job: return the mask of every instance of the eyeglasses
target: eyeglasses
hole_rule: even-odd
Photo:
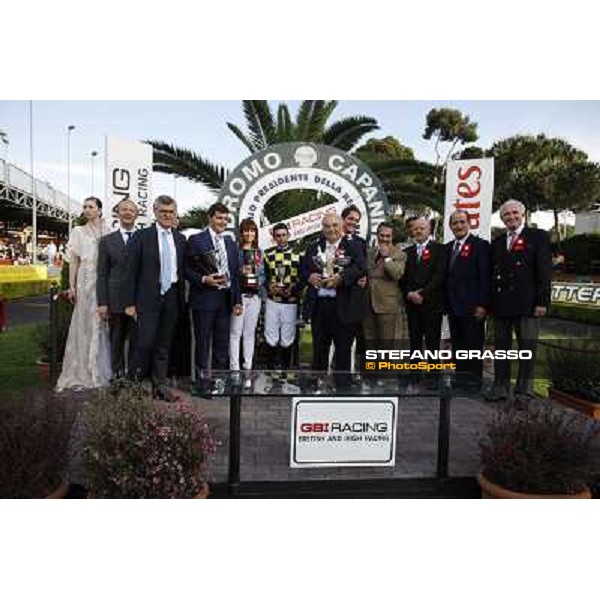
[[[157,210],[158,214],[165,215],[175,215],[176,213],[176,211],[172,210]]]

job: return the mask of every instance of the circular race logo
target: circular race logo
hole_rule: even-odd
[[[259,243],[262,248],[272,246],[271,225],[264,210],[268,202],[280,194],[296,190],[313,190],[319,206],[311,209],[302,198],[296,203],[288,202],[288,208],[294,213],[281,220],[289,227],[291,241],[320,231],[322,217],[329,212],[340,214],[345,207],[355,204],[363,214],[358,233],[368,241],[375,238],[377,226],[387,218],[388,202],[380,181],[370,168],[357,158],[334,147],[303,142],[274,145],[249,157],[231,172],[218,197],[230,210],[232,217],[228,229],[235,232],[242,219],[252,218],[259,227]]]

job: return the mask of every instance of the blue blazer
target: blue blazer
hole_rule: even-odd
[[[491,260],[490,244],[485,240],[473,235],[469,234],[466,239],[452,267],[450,265],[455,240],[446,244],[447,258],[445,285],[447,314],[460,317],[473,315],[475,306],[489,307],[490,300]],[[465,252],[466,245],[470,248]]]
[[[230,294],[224,295],[222,290],[202,284],[200,276],[189,267],[188,261],[189,257],[215,250],[208,228],[203,231],[190,237],[187,243],[185,270],[185,277],[190,282],[189,305],[192,309],[198,309],[208,311],[216,311],[224,301],[226,295],[229,299],[231,309],[237,304],[242,304],[239,274],[239,247],[229,236],[225,236],[225,244],[227,255],[230,278]]]

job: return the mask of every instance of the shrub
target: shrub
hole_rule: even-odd
[[[550,305],[548,317],[563,319],[593,325],[600,325],[600,310],[595,306],[590,306],[560,303],[554,303]]]
[[[573,236],[567,239],[562,242],[562,248],[565,258],[565,262],[573,264],[577,273],[582,274],[587,274],[591,272],[591,265],[592,261],[600,261],[600,234],[596,233],[587,233]]]
[[[600,353],[584,349],[580,351],[575,349],[569,350],[553,350],[548,353],[548,372],[551,386],[562,391],[593,402],[600,402]],[[594,346],[599,343],[595,340],[591,340]]]
[[[55,303],[55,310],[56,346],[56,357],[57,363],[61,363],[64,357],[73,310],[73,305],[66,299],[65,292],[60,292]],[[50,361],[52,346],[52,340],[51,327],[50,323],[42,323],[37,326],[35,335],[39,350],[41,359],[47,362]]]
[[[29,391],[24,396],[4,399],[0,403],[0,498],[44,498],[55,489],[65,480],[68,466],[70,438],[76,412],[74,402],[64,397],[60,398],[51,392]]]
[[[52,282],[51,280],[39,280],[35,281],[24,281],[0,282],[0,298],[4,298],[8,300],[16,299],[24,297],[40,295],[48,293]]]
[[[482,470],[484,477],[496,484],[516,492],[535,494],[569,494],[581,492],[594,476],[597,466],[592,444],[598,431],[598,424],[580,415],[569,413],[562,409],[555,408],[548,402],[531,403],[526,410],[519,409],[513,404],[509,404],[497,411],[489,424],[480,443]]]
[[[83,456],[86,473],[86,484],[89,491],[95,498],[192,498],[197,495],[206,479],[208,461],[216,448],[212,433],[193,405],[185,403],[167,404],[154,402],[139,384],[118,382],[84,407],[83,418]]]

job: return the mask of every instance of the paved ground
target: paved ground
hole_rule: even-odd
[[[45,295],[8,301],[6,305],[8,321],[7,320],[8,327],[12,327],[23,324],[44,322],[49,320],[49,297]]]
[[[405,397],[400,399],[399,408],[396,466],[392,468],[362,468],[358,467],[293,469],[289,468],[290,456],[290,437],[291,407],[289,398],[243,398],[241,425],[241,481],[288,481],[330,479],[368,479],[434,477],[436,467],[439,400],[432,397]],[[452,400],[449,473],[452,477],[476,475],[479,467],[478,442],[479,433],[495,407],[478,399],[459,397]],[[219,446],[213,469],[216,482],[224,482],[227,478],[229,439],[229,404],[226,398],[216,399],[195,399],[194,401],[214,427]]]

